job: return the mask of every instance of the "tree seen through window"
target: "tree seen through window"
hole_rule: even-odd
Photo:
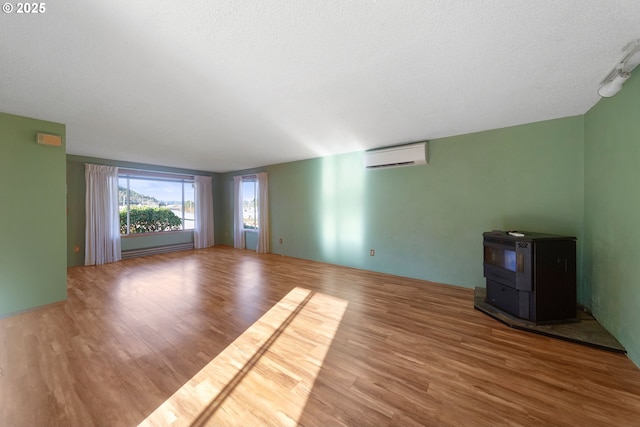
[[[259,215],[258,204],[258,181],[254,178],[243,178],[242,187],[243,209],[243,221],[244,229],[249,229],[258,230],[258,219]]]
[[[119,178],[119,195],[120,231],[122,235],[156,232],[186,230],[194,229],[194,189],[192,180],[178,179],[167,179],[121,174]]]

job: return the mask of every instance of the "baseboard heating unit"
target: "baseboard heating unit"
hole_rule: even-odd
[[[122,250],[121,255],[122,259],[126,259],[160,254],[178,251],[189,250],[194,249],[194,243],[184,243],[183,244],[179,244],[159,246],[148,248],[139,249],[123,251]]]

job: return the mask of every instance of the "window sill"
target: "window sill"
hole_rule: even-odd
[[[180,234],[189,233],[193,234],[194,230],[179,230],[175,231],[169,231],[157,232],[137,233],[125,235],[120,235],[121,239],[136,238],[141,237],[145,237],[157,235]]]

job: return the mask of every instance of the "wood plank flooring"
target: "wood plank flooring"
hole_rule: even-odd
[[[473,290],[312,262],[225,248],[215,248],[127,260],[102,266],[71,268],[68,273],[68,301],[0,320],[0,425],[9,427],[56,426],[253,426],[270,425],[341,426],[640,426],[640,370],[625,356],[511,329],[473,309]]]

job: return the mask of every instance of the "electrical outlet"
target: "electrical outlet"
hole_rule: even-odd
[[[370,251],[370,256],[374,256],[375,255],[375,251],[376,250],[372,249]]]

